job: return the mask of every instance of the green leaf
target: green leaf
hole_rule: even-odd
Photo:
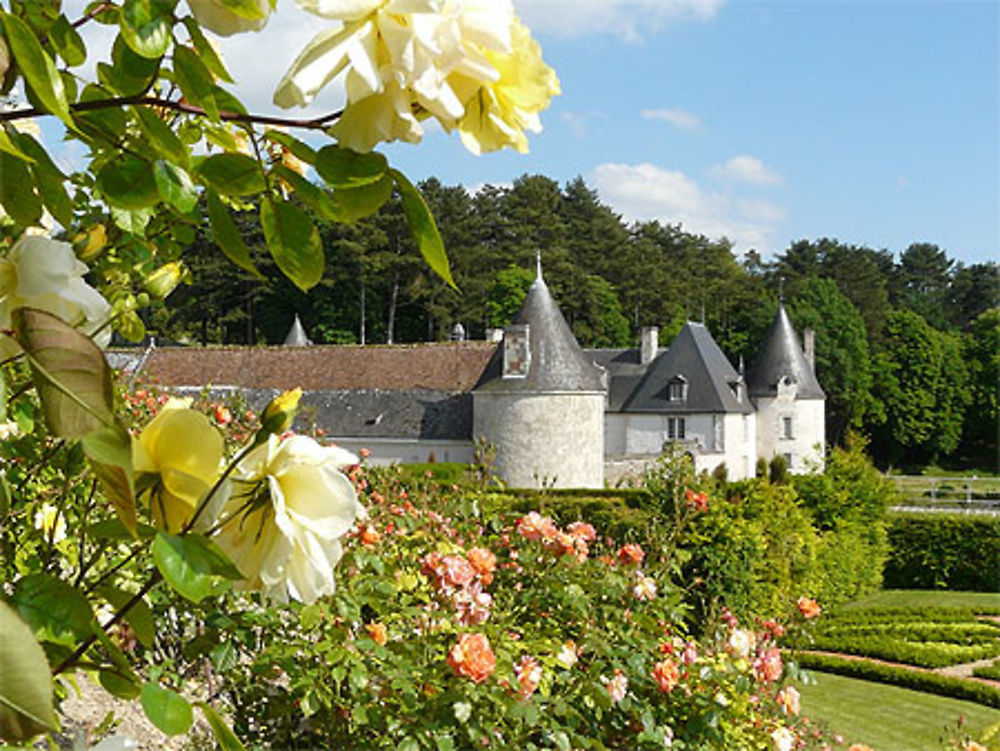
[[[191,104],[201,107],[211,120],[219,121],[219,109],[212,88],[212,75],[197,53],[184,46],[174,46],[173,58],[175,78],[185,97]]]
[[[115,225],[126,232],[140,236],[144,236],[146,228],[154,215],[153,209],[149,208],[141,209],[132,211],[115,207],[111,207],[111,214]]]
[[[411,737],[406,737],[397,747],[397,751],[420,751],[420,746],[417,740]]]
[[[225,205],[213,190],[208,190],[206,194],[207,206],[213,234],[216,243],[230,261],[239,267],[249,272],[259,279],[264,280],[263,276],[255,267],[250,256],[250,251],[241,236]]]
[[[108,519],[88,525],[85,529],[87,535],[100,539],[126,541],[132,541],[134,537],[119,519]],[[143,523],[138,523],[136,533],[142,539],[152,538],[157,532],[156,527]]]
[[[141,130],[155,150],[163,157],[185,168],[188,166],[189,156],[187,149],[169,125],[148,107],[136,105],[132,109],[139,122]]]
[[[133,535],[137,536],[137,519],[131,451],[131,439],[129,434],[118,424],[107,427],[103,427],[84,436],[82,446],[90,462],[91,468],[101,485],[105,495],[114,507],[120,521]]]
[[[133,51],[139,55],[148,59],[156,59],[162,57],[169,47],[171,40],[172,12],[174,3],[169,0],[125,0],[119,15],[119,20],[122,36]]]
[[[42,107],[62,120],[72,129],[74,125],[70,113],[62,80],[52,60],[42,47],[33,31],[25,22],[9,13],[1,13],[0,17],[5,28],[7,41],[13,56]]]
[[[194,184],[189,175],[184,169],[170,162],[158,159],[153,166],[153,173],[159,194],[163,201],[174,207],[181,213],[187,213],[191,211],[197,206],[198,198]]]
[[[93,632],[95,624],[90,604],[81,592],[62,580],[46,574],[35,574],[22,578],[17,582],[11,602],[18,610],[21,616],[32,628],[40,640],[71,646],[78,640],[90,636]]]
[[[211,650],[210,655],[213,664],[217,671],[222,672],[226,672],[234,667],[237,663],[239,655],[238,651],[231,640],[218,645]]]
[[[26,354],[48,427],[59,438],[79,439],[96,430],[114,425],[111,371],[100,349],[86,336],[50,313],[29,308],[16,308],[12,316],[16,336]]]
[[[208,596],[219,594],[231,588],[231,580],[238,580],[244,577],[218,548],[206,538],[198,535],[175,535],[159,532],[154,540],[152,547],[154,561],[164,578],[173,589],[187,599],[197,602]]]
[[[309,217],[304,211],[288,203],[275,203],[268,200],[261,204],[260,216],[263,232],[270,251],[281,271],[300,289],[307,291],[321,279],[325,263],[321,239],[318,231]]]
[[[36,225],[41,217],[43,208],[41,199],[36,192],[35,183],[25,162],[5,151],[0,151],[0,202],[7,213],[19,227]]]
[[[138,600],[125,614],[124,619],[130,625],[139,641],[148,648],[152,648],[155,638],[155,629],[153,613],[149,605],[143,600]],[[134,594],[109,585],[98,588],[98,593],[118,612],[133,598]]]
[[[160,198],[155,177],[151,166],[148,162],[131,155],[124,155],[105,164],[97,175],[97,186],[111,204],[125,209],[134,210],[146,208],[156,204]]]
[[[212,155],[201,161],[196,168],[196,174],[209,185],[223,195],[243,196],[258,193],[266,190],[266,183],[257,160],[245,155],[232,153]]]
[[[195,705],[200,708],[214,735],[222,751],[245,751],[245,747],[234,733],[220,716],[215,711],[210,705],[204,702],[200,702]]]
[[[67,177],[54,163],[43,146],[30,134],[18,133],[13,136],[18,146],[33,159],[30,170],[36,182],[41,199],[54,218],[65,227],[69,227],[73,220],[73,204],[65,188]]]
[[[87,56],[85,43],[80,35],[67,19],[65,15],[60,15],[49,29],[49,37],[58,53],[69,67],[76,67],[84,64]]]
[[[99,674],[99,681],[102,687],[106,689],[109,693],[117,698],[125,700],[131,700],[136,698],[140,693],[140,686],[130,678],[114,670],[101,670]]]
[[[53,688],[49,665],[44,652],[28,627],[11,607],[0,601],[0,633],[3,637],[0,641],[0,737],[15,742],[26,741],[46,730],[57,731],[59,727],[53,706]]]
[[[425,260],[434,272],[438,274],[448,285],[457,290],[456,286],[452,277],[448,260],[441,237],[431,213],[421,194],[402,173],[393,169],[392,174],[401,197],[404,212],[414,238]]]
[[[272,169],[272,174],[284,180],[300,200],[315,211],[322,217],[334,221],[344,221],[344,215],[338,204],[322,189],[293,170],[281,164],[277,164]]]
[[[29,163],[33,161],[31,157],[19,149],[13,142],[5,127],[0,126],[0,151],[7,153]]]
[[[133,96],[141,93],[148,88],[159,69],[160,60],[146,58],[135,53],[120,34],[113,43],[111,64],[99,63],[97,67],[98,79],[124,96]]]
[[[387,159],[377,152],[359,153],[346,148],[331,145],[321,148],[315,159],[315,169],[322,178],[334,188],[351,189],[371,185],[381,180],[389,170]]]
[[[163,688],[153,683],[146,683],[143,687],[141,693],[141,704],[148,719],[159,729],[164,733],[171,736],[185,733],[191,727],[193,720],[193,712],[190,704],[178,694],[168,689]]]
[[[189,16],[183,19],[183,23],[189,34],[196,51],[206,66],[218,79],[228,83],[234,83],[234,81],[220,56],[216,52],[214,48],[206,38],[196,20]]]
[[[352,222],[373,214],[388,200],[392,193],[394,183],[392,177],[387,174],[376,182],[365,186],[352,189],[339,189],[335,191],[333,197],[343,221]]]

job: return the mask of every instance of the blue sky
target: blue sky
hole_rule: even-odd
[[[933,242],[966,263],[1000,259],[1000,124],[998,120],[1000,5],[994,1],[900,0],[837,2],[806,0],[515,0],[515,5],[542,42],[546,58],[560,75],[563,93],[543,115],[544,132],[531,138],[531,154],[502,153],[475,157],[465,152],[458,138],[431,129],[421,146],[395,145],[386,149],[391,161],[415,180],[434,175],[447,184],[507,184],[523,173],[542,173],[562,182],[580,175],[626,220],[660,219],[713,237],[728,236],[740,251],[782,252],[794,239],[824,237],[899,252],[913,242]],[[298,10],[290,0],[281,0],[277,14],[262,33],[223,39],[223,49],[241,85],[239,91],[254,112],[275,112],[269,101],[273,87],[295,55],[318,29],[317,19]],[[332,86],[302,115],[336,109],[341,94]]]

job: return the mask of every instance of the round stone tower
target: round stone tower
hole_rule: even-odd
[[[485,439],[495,450],[495,472],[511,487],[601,488],[604,484],[604,418],[606,391],[604,372],[584,355],[543,280],[539,263],[537,276],[513,324],[505,329],[503,338],[473,393],[473,437]]]

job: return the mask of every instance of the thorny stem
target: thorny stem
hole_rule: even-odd
[[[201,116],[207,116],[206,111],[202,108],[181,100],[172,100],[160,97],[141,94],[136,96],[111,98],[71,104],[69,108],[73,113],[113,108],[129,105],[140,105],[161,108]],[[306,129],[323,130],[333,121],[341,117],[342,109],[316,118],[306,119],[287,118],[256,114],[246,114],[223,111],[218,114],[222,121],[255,124],[275,125]],[[0,122],[12,121],[52,114],[39,108],[29,107],[0,113]]]

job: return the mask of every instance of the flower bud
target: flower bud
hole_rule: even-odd
[[[290,429],[297,413],[302,392],[301,387],[296,389],[284,392],[271,401],[267,406],[261,416],[261,426],[260,436],[266,437],[267,433],[280,435]]]
[[[163,265],[150,274],[144,281],[144,287],[154,299],[163,300],[183,281],[189,281],[190,274],[188,270],[178,262],[172,262]]]
[[[83,261],[88,261],[96,257],[105,247],[107,243],[107,233],[104,224],[97,224],[77,234],[73,240],[73,248],[78,258]]]

